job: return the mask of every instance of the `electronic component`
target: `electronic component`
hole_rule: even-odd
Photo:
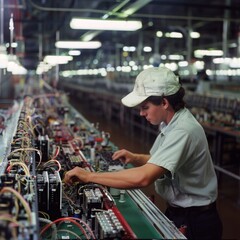
[[[103,195],[98,187],[94,189],[84,189],[83,194],[83,209],[84,209],[86,213],[86,217],[89,218],[93,215],[95,215],[95,210],[98,209],[102,209],[102,205],[103,203],[102,199]]]
[[[46,171],[41,172],[43,173],[38,173],[36,177],[37,182],[38,200],[38,205],[39,211],[44,211],[49,210],[49,181],[48,172]]]
[[[47,135],[45,136],[38,136],[38,138],[39,139],[35,140],[35,147],[41,151],[42,157],[42,161],[45,162],[49,160],[49,139]],[[36,161],[39,161],[39,157],[36,153]]]
[[[49,172],[48,178],[49,176],[49,208],[50,214],[57,216],[60,215],[60,212],[62,208],[62,181],[60,177],[59,172],[56,171],[54,174],[50,173]]]
[[[113,152],[112,151],[100,150],[102,151],[98,151],[97,156],[99,156],[99,165],[101,170],[108,171],[115,171],[120,170],[125,168],[125,164],[121,161],[119,159],[115,160],[112,160],[112,156]]]
[[[110,209],[102,212],[98,212],[97,211],[95,220],[96,236],[99,239],[119,239],[117,238],[121,239],[124,235],[124,229],[122,225],[116,216],[114,212]]]

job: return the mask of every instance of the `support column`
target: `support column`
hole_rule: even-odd
[[[229,20],[230,14],[229,9],[226,9],[224,12],[223,30],[223,35],[222,33],[223,40],[222,47],[223,53],[223,57],[228,57],[228,34],[230,21]],[[225,0],[225,2],[226,6],[230,6],[231,0]]]

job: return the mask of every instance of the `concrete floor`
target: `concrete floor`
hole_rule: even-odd
[[[240,183],[221,173],[219,184],[219,196],[217,201],[217,205],[219,212],[221,218],[223,223],[223,239],[240,239]],[[95,123],[99,122],[99,129],[110,133],[111,135],[110,140],[120,149],[125,148],[131,151],[136,152],[147,153],[151,146],[151,143],[145,143],[135,136],[136,137],[130,137],[128,133],[127,129],[122,129],[118,123],[110,122],[108,121],[96,111],[89,111],[88,106],[83,106],[79,105],[79,101],[72,101],[71,102],[74,107],[86,117],[90,122]],[[166,206],[164,201],[160,197],[159,195],[155,194],[154,186],[152,185],[147,188],[143,189],[143,191],[146,195],[150,197],[154,197],[155,204],[164,212]]]

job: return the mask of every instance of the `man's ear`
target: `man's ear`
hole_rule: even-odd
[[[165,98],[163,98],[162,103],[165,109],[167,109],[169,106],[170,105],[168,100]]]

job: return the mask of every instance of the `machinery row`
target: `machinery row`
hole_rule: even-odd
[[[154,227],[161,238],[184,238],[180,231],[148,200],[141,191],[121,191],[117,189],[110,189],[104,186],[96,184],[84,184],[78,183],[72,186],[65,185],[62,180],[66,171],[78,166],[88,171],[117,171],[127,167],[120,161],[113,161],[110,156],[117,148],[110,140],[110,134],[99,130],[97,126],[88,122],[82,115],[69,105],[67,98],[63,93],[56,92],[32,96],[25,96],[23,101],[17,102],[10,108],[1,110],[1,131],[0,140],[1,144],[0,155],[0,239],[16,239],[20,240],[37,239],[132,239],[139,238],[119,210],[116,201],[125,202],[124,195],[128,194],[137,205],[139,210]]]

